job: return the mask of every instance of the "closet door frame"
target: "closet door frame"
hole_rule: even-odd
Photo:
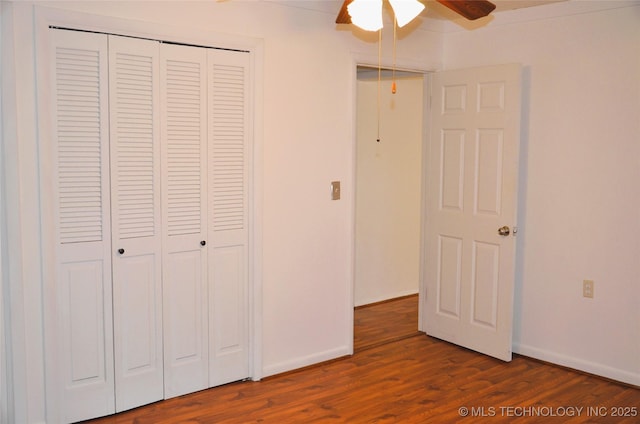
[[[245,51],[250,55],[249,97],[251,104],[248,119],[250,123],[250,140],[248,148],[249,168],[248,214],[249,228],[248,272],[249,336],[249,377],[253,380],[260,380],[263,374],[262,365],[262,237],[262,186],[263,72],[264,40],[249,37],[233,36],[183,27],[160,26],[155,23],[135,21],[68,11],[36,5],[33,9],[34,17],[34,40],[36,55],[34,69],[40,88],[47,79],[38,63],[47,63],[47,35],[51,27],[88,31],[105,32],[120,35],[159,40],[168,40],[179,43],[209,47],[220,47]],[[47,322],[49,308],[46,288],[54,269],[52,230],[47,215],[50,211],[41,209],[37,214],[43,229],[35,227],[28,230],[33,232],[32,237],[41,240],[42,258],[33,259],[42,270],[43,280],[40,293],[44,300],[44,309],[36,302],[29,303],[18,300],[17,308],[24,309],[24,316],[43,316],[44,328],[30,328],[26,333],[27,345],[21,353],[21,348],[14,349],[14,368],[29,368],[25,358],[39,360],[45,364],[42,392],[37,386],[23,383],[26,398],[33,397],[37,406],[41,400],[40,411],[48,420],[54,422],[59,412],[57,408],[56,382],[52,381],[50,373],[55,365],[46,354],[55,335]],[[51,167],[42,152],[44,139],[39,135],[36,147],[39,152],[40,162],[35,160],[27,164],[27,171],[40,176],[40,180],[26,183],[32,185],[33,192],[40,193],[41,200],[51,195],[47,191],[46,172],[36,171]],[[40,119],[35,115],[33,125],[38,128],[39,134],[46,134],[50,127],[50,121],[41,118],[48,115],[50,99],[41,97],[42,93],[38,91],[37,111]],[[43,346],[42,351],[28,346]]]

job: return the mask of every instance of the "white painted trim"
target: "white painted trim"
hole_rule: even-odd
[[[250,377],[254,380],[260,380],[263,374],[262,363],[262,257],[263,139],[264,40],[255,38],[229,35],[199,30],[195,32],[187,28],[175,27],[146,22],[81,13],[46,7],[36,6],[33,11],[35,26],[35,40],[42,40],[50,26],[118,34],[137,37],[171,41],[202,46],[219,47],[248,51],[252,58],[252,77],[251,86],[253,98],[252,117],[253,144],[251,148],[251,158],[252,162],[250,220],[253,224],[249,234],[251,246],[249,261],[250,282],[249,286],[250,328]],[[46,413],[49,422],[56,415],[51,412],[56,408],[49,404]],[[36,55],[39,59],[44,53],[36,47]],[[51,264],[45,264],[46,271],[51,272]],[[34,128],[41,123],[34,117]],[[34,389],[24,390],[29,397]],[[44,340],[45,335],[40,331],[40,339]],[[50,394],[53,387],[50,384],[47,389]],[[43,399],[42,409],[47,399]]]
[[[12,402],[9,398],[13,386],[12,377],[9,372],[12,368],[9,338],[10,334],[9,307],[5,308],[5,301],[9,302],[9,258],[6,208],[8,201],[5,184],[5,173],[8,167],[5,154],[5,140],[11,140],[10,135],[5,126],[5,120],[9,120],[5,115],[6,109],[5,104],[9,90],[7,86],[8,76],[12,74],[9,64],[14,64],[8,58],[13,39],[11,34],[12,22],[10,18],[12,13],[11,5],[3,1],[0,5],[0,122],[0,422],[15,422],[12,411],[13,407]]]
[[[60,417],[59,409],[62,392],[57,390],[56,382],[59,378],[58,356],[59,350],[54,348],[56,344],[56,321],[48,318],[47,311],[54,311],[56,307],[56,299],[55,284],[49,284],[49,279],[57,274],[54,259],[55,246],[54,235],[43,229],[54,228],[53,211],[48,210],[41,214],[40,218],[41,228],[41,237],[42,267],[44,271],[42,278],[42,288],[43,298],[42,313],[44,317],[44,326],[41,337],[44,342],[45,351],[43,355],[45,377],[44,378],[45,393],[44,406],[47,416],[47,421],[54,422]],[[36,59],[35,71],[38,88],[36,105],[38,116],[35,122],[39,129],[38,148],[39,168],[41,172],[41,179],[38,185],[41,212],[54,204],[52,197],[52,181],[45,176],[53,175],[51,169],[52,163],[42,158],[51,156],[51,143],[47,143],[45,138],[51,127],[51,113],[47,113],[52,96],[49,92],[46,96],[42,93],[50,90],[47,73],[49,66],[43,66],[47,62],[50,38],[46,30],[38,30],[38,22],[36,22],[34,46]]]
[[[555,352],[530,346],[528,345],[515,342],[513,345],[513,352],[522,355],[559,365],[593,374],[636,386],[640,386],[640,372],[636,373],[631,372],[589,361],[584,360],[568,356]]]
[[[352,161],[352,182],[353,190],[350,208],[350,222],[351,232],[350,255],[351,279],[349,299],[350,314],[353,323],[353,307],[384,300],[373,298],[355,305],[354,297],[355,287],[355,249],[356,199],[357,139],[356,129],[357,125],[357,88],[357,66],[370,66],[376,68],[380,65],[384,69],[393,69],[393,62],[388,58],[383,57],[379,62],[378,57],[356,53],[352,53],[353,60],[351,81],[353,85],[350,104],[352,109]],[[424,266],[424,254],[426,219],[425,215],[428,184],[425,183],[426,167],[428,156],[429,139],[428,122],[430,106],[428,101],[429,97],[429,81],[428,74],[437,70],[436,65],[428,65],[405,59],[399,59],[395,62],[397,70],[419,73],[423,74],[425,95],[424,100],[423,135],[423,153],[422,170],[423,191],[421,195],[421,226],[419,264],[420,262],[418,292],[419,296],[418,319],[418,329],[424,332],[423,309],[425,302],[426,290]],[[350,352],[353,353],[353,328],[351,328]],[[405,294],[397,294],[397,297],[416,293],[412,291]]]
[[[249,220],[254,225],[250,228],[249,239],[250,246],[249,255],[249,318],[250,326],[249,330],[250,338],[250,375],[252,380],[257,381],[261,379],[263,374],[263,284],[262,258],[263,244],[263,183],[264,179],[263,156],[264,143],[263,138],[264,118],[263,113],[264,97],[264,40],[254,40],[251,69],[253,82],[252,86],[254,103],[252,110],[253,115],[251,161],[253,170],[249,196],[250,201]]]
[[[36,126],[35,108],[30,107],[30,99],[35,99],[33,48],[33,15],[31,5],[13,3],[3,8],[2,25],[4,49],[2,54],[3,78],[2,82],[3,120],[4,177],[7,185],[4,202],[6,208],[6,257],[7,295],[6,303],[11,308],[4,313],[7,320],[5,329],[10,342],[11,361],[8,370],[11,380],[9,399],[13,422],[31,423],[44,421],[43,359],[41,305],[41,276],[37,195]],[[17,40],[28,43],[25,47],[16,45]],[[19,66],[21,73],[15,72]]]
[[[404,58],[397,58],[395,68],[396,70],[401,71],[427,74],[427,73],[439,70],[439,63],[426,63]],[[352,55],[355,66],[365,66],[375,68],[377,68],[379,62],[377,56],[375,56],[354,52]],[[381,67],[384,69],[392,69],[394,66],[392,58],[382,56]],[[354,111],[355,109],[355,102],[354,104]],[[355,120],[354,122],[354,129],[355,127]]]
[[[4,273],[4,268],[3,264],[5,256],[4,241],[5,228],[4,211],[0,209],[0,252],[1,256],[0,265],[0,422],[9,422],[9,406],[8,397],[10,381],[7,372],[7,366],[9,359],[7,353],[5,339],[4,299],[5,283],[6,279]],[[3,182],[4,180],[0,172],[0,205],[5,205],[4,197]],[[3,163],[4,161],[1,147],[2,143],[0,143],[0,168],[4,167]],[[2,131],[2,121],[0,118],[0,134]],[[0,117],[1,115],[1,105],[0,107]]]
[[[424,104],[423,113],[423,130],[422,162],[421,183],[422,181],[421,218],[419,256],[419,296],[418,319],[418,330],[426,333],[426,313],[427,283],[426,279],[427,271],[426,236],[429,217],[427,216],[428,201],[430,194],[429,189],[430,185],[428,179],[429,172],[427,166],[430,162],[431,155],[430,151],[431,141],[431,118],[432,114],[431,99],[431,73],[424,74],[423,93],[423,100]]]
[[[298,357],[292,360],[273,364],[264,369],[264,377],[266,377],[302,368],[307,366],[319,364],[319,363],[336,359],[344,356],[351,355],[351,353],[348,346],[341,347],[325,351],[302,357]]]
[[[355,165],[357,160],[357,76],[357,70],[358,62],[354,60],[351,67],[350,79],[351,89],[350,91],[351,99],[349,106],[351,118],[350,123],[350,133],[351,147],[350,151],[352,164],[350,177],[351,183],[351,192],[350,201],[348,207],[348,227],[350,238],[348,249],[348,259],[349,283],[345,308],[347,320],[347,340],[345,341],[349,355],[354,354],[354,328],[353,324],[355,319],[354,313],[355,295],[356,268],[355,264],[356,258],[355,254],[356,236],[356,183],[357,169]]]
[[[38,27],[42,25],[106,33],[157,40],[161,40],[202,46],[251,51],[255,50],[263,41],[259,39],[243,36],[230,35],[200,30],[196,32],[187,27],[172,26],[136,20],[104,16],[66,10],[42,6],[35,6],[35,20]]]
[[[0,172],[0,422],[11,422],[10,418],[11,414],[9,410],[9,397],[11,382],[7,371],[10,365],[10,358],[7,346],[10,345],[6,342],[5,329],[5,311],[9,308],[5,308],[5,292],[7,290],[8,278],[5,271],[8,258],[8,254],[5,247],[6,243],[5,239],[6,229],[5,208],[7,204],[5,193],[4,177],[3,172]],[[5,170],[4,147],[4,137],[2,93],[4,90],[4,86],[0,92],[0,170]],[[0,19],[4,20],[9,8],[4,2],[0,4]],[[2,59],[5,47],[4,40],[4,34],[0,34],[0,57]],[[0,81],[4,81],[2,77],[5,70],[0,66]],[[0,32],[5,27],[4,22],[0,22]],[[0,63],[5,63],[1,59]]]
[[[522,308],[523,301],[522,292],[525,270],[524,266],[525,256],[525,248],[527,236],[526,231],[527,222],[526,218],[528,193],[528,186],[527,182],[529,155],[529,139],[530,129],[529,125],[531,113],[531,68],[523,65],[521,76],[521,95],[520,136],[517,196],[517,212],[514,226],[517,230],[515,253],[516,254],[514,271],[513,310],[513,326],[512,337],[516,337],[522,326]],[[515,352],[515,341],[511,349]]]

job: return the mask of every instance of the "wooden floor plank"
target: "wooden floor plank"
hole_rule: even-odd
[[[358,307],[354,310],[354,352],[358,352],[378,345],[395,341],[418,334],[418,295],[416,294]]]
[[[405,316],[410,322],[399,325],[396,333],[390,328],[360,334],[360,350],[352,356],[301,370],[270,377],[258,382],[239,382],[160,402],[123,413],[91,421],[96,424],[255,423],[430,423],[453,422],[472,423],[481,422],[544,423],[636,423],[640,422],[640,389],[551,365],[517,355],[509,364],[419,333],[416,337],[417,315],[406,310],[408,302],[404,302],[395,315]],[[392,311],[380,312],[384,323],[371,318],[375,311],[369,310],[361,324],[388,326]],[[626,408],[636,416],[612,417],[613,408]],[[560,415],[558,411],[572,411],[577,412],[581,408],[581,414],[576,416]],[[535,413],[553,412],[556,416],[530,416]],[[607,416],[593,416],[594,411],[607,411]],[[466,408],[470,416],[462,417],[460,408]],[[384,340],[375,340],[373,334],[382,335]],[[389,304],[382,309],[394,306]]]

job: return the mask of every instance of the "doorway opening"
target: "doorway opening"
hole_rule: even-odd
[[[357,65],[356,121],[355,235],[354,300],[354,353],[373,346],[418,334],[422,216],[423,192],[423,154],[425,135],[425,73],[412,71],[400,71]],[[396,94],[392,93],[392,85],[395,80]]]

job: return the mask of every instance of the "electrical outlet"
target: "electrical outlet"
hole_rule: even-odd
[[[592,280],[583,280],[583,297],[589,298],[593,298],[594,296],[594,281]]]

